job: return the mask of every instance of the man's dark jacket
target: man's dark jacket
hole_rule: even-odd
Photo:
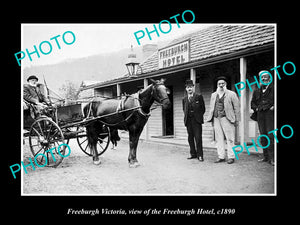
[[[264,93],[263,94],[262,87],[260,89],[256,89],[253,94],[253,95],[251,102],[251,109],[253,109],[255,111],[264,111],[270,109],[273,105],[274,107],[274,86],[272,82],[268,87]]]
[[[192,108],[193,106],[194,116],[195,118],[198,123],[203,124],[203,115],[205,112],[205,105],[202,94],[194,93],[192,98],[191,100]],[[188,103],[189,103],[188,96],[185,96],[182,100],[183,109],[184,113],[184,122],[185,126],[187,125]]]
[[[48,98],[47,100],[47,97],[44,88],[45,88],[43,84],[37,84],[37,87],[30,86],[29,84],[24,84],[23,89],[23,98],[30,103],[36,104],[40,102],[44,102],[48,104],[50,103]]]

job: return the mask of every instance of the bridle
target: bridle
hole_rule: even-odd
[[[159,98],[158,94],[157,93],[157,88],[160,84],[161,85],[165,86],[164,85],[163,83],[155,83],[157,84],[152,84],[151,91],[151,96],[153,96],[154,100],[158,102],[159,104],[163,104],[163,101],[169,98],[167,96],[163,98]],[[146,118],[149,118],[151,114],[151,111],[157,107],[150,109],[150,113],[146,113],[142,110],[141,105],[140,92],[139,92],[135,94],[136,95],[132,97],[138,101],[136,101],[137,103],[138,109],[137,111]]]
[[[152,86],[152,90],[151,94],[156,101],[162,104],[163,104],[163,101],[169,98],[167,97],[169,96],[167,96],[163,98],[159,98],[158,94],[157,93],[157,87],[161,85],[165,86],[165,85],[161,83],[157,83]]]

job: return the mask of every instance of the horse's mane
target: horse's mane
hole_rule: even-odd
[[[146,88],[145,88],[140,91],[139,92],[140,95],[142,95],[146,92],[151,88],[153,87],[153,84],[148,85]]]

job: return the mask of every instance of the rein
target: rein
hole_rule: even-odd
[[[154,99],[156,101],[161,105],[164,100],[168,99],[168,96],[164,97],[166,98],[159,99],[159,97],[157,95],[156,91],[157,91],[155,87],[161,85],[165,85],[163,84],[157,83],[159,84],[152,85],[151,95]],[[137,93],[135,94],[137,94],[135,98],[138,99],[138,105],[140,108],[139,107],[138,112],[142,115],[147,118],[150,117],[151,113],[151,111],[157,108],[157,107],[150,108],[150,112],[148,113],[146,113],[142,110],[140,102],[141,101],[140,96],[141,91]]]
[[[151,113],[147,114],[141,109],[140,99],[137,97],[139,97],[139,93],[136,93],[131,96],[127,96],[134,98],[135,102],[136,102],[137,106],[127,109],[120,110],[117,108],[116,112],[111,113],[111,114],[99,116],[99,117],[103,117],[117,115],[121,114],[127,111],[132,111],[128,116],[119,122],[112,124],[114,123],[109,123],[105,122],[99,118],[98,119],[100,122],[107,126],[113,127],[119,125],[124,122],[127,122],[133,115],[135,111],[139,112],[139,113],[147,118],[151,115],[149,114]],[[89,107],[88,116],[86,117],[87,119],[90,115],[92,111],[92,105],[93,101],[91,101]],[[94,118],[93,118],[91,122],[93,121],[98,117]],[[124,104],[125,106],[125,101]],[[122,101],[121,99],[120,101]]]
[[[169,98],[167,97],[160,99],[158,98],[155,87],[160,85],[164,85],[162,84],[156,84],[152,86],[152,89],[151,94],[154,98],[154,99],[160,103],[162,103],[165,99]]]
[[[155,109],[156,109],[156,107],[150,108],[150,112],[148,113],[144,112],[142,109],[140,95],[142,91],[140,91],[133,94],[129,96],[126,96],[126,98],[123,103],[121,98],[119,106],[117,108],[116,112],[110,114],[112,115],[116,115],[124,113],[125,111],[129,111],[132,110],[132,112],[125,118],[121,121],[117,123],[112,124],[104,122],[99,117],[99,121],[104,124],[111,127],[116,126],[124,122],[126,122],[131,118],[135,111],[136,111],[141,115],[147,119],[151,116],[151,111]],[[161,104],[166,99],[168,99],[168,96],[164,98],[160,99],[158,97],[156,91],[157,91],[155,87],[159,85],[164,85],[162,84],[156,84],[151,86],[151,95],[154,99],[155,100]],[[134,99],[134,103],[135,107],[128,109],[122,109],[121,105],[125,106],[125,103],[128,97],[130,97]],[[92,114],[92,105],[94,98],[90,101],[90,102],[87,118]]]

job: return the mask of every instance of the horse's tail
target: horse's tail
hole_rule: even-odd
[[[96,149],[96,147],[99,135],[102,131],[103,127],[103,125],[100,121],[94,120],[96,121],[89,122],[86,126],[86,133],[88,141],[88,144],[90,148]],[[95,115],[95,109],[97,104],[94,102],[90,102],[88,103],[82,107],[84,118],[87,118],[92,116]]]
[[[90,116],[92,112],[92,102],[90,102],[85,104],[83,103],[82,107],[82,111],[84,118],[86,118]]]
[[[95,97],[87,103],[82,103],[82,112],[84,117],[87,118],[91,116],[96,116],[96,113],[97,109],[102,102],[103,99],[99,97]]]

